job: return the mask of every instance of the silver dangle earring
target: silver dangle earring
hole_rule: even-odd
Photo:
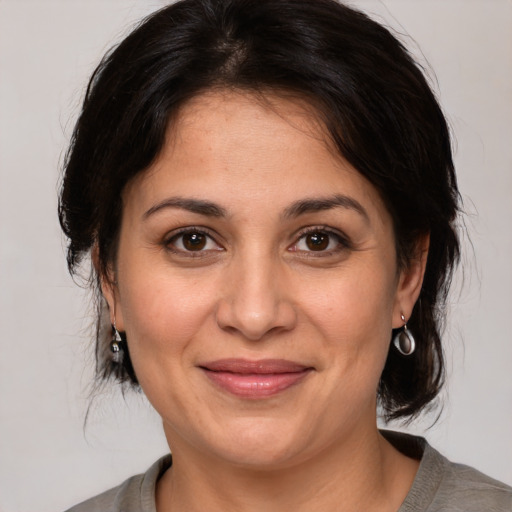
[[[123,350],[121,345],[122,339],[119,332],[116,327],[115,320],[112,326],[113,333],[113,337],[110,343],[110,349],[112,353],[112,361],[118,364],[122,362],[123,356]]]
[[[414,338],[411,333],[407,327],[407,323],[403,314],[401,314],[401,318],[404,324],[401,330],[394,336],[393,343],[396,348],[401,354],[405,356],[409,356],[413,354],[415,350],[416,346]]]

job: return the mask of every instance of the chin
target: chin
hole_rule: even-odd
[[[216,458],[235,466],[251,469],[256,471],[261,470],[278,469],[290,466],[302,459],[307,458],[307,452],[311,450],[311,440],[302,432],[297,431],[298,422],[289,419],[259,418],[237,418],[229,425],[219,425],[217,432],[212,428],[209,438],[201,440],[199,450],[204,454],[207,450]]]

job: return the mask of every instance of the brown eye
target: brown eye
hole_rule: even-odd
[[[182,236],[182,243],[184,248],[189,251],[199,251],[204,249],[207,243],[207,238],[204,234],[196,232],[184,234]]]
[[[341,234],[328,228],[322,228],[312,228],[302,234],[298,239],[296,243],[291,246],[288,250],[301,253],[302,255],[317,256],[333,256],[341,253],[348,249],[350,249],[351,245],[347,238]]]
[[[321,251],[325,250],[329,246],[330,238],[329,234],[320,232],[314,232],[309,234],[305,238],[305,243],[308,249],[312,251]]]
[[[211,256],[214,251],[222,251],[224,250],[222,246],[216,243],[215,239],[208,233],[204,231],[192,228],[189,228],[178,233],[164,241],[165,246],[170,252],[184,257],[188,256],[189,257]]]

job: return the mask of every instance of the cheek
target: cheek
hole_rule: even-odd
[[[391,333],[392,314],[396,290],[396,284],[394,279],[390,278],[390,273],[378,268],[369,266],[361,269],[355,266],[332,274],[316,284],[310,283],[303,279],[301,283],[301,293],[304,297],[308,296],[307,302],[310,315],[318,319],[318,324],[330,331],[346,332],[354,330],[354,334],[375,330],[388,329]]]
[[[309,324],[321,334],[320,338],[323,342],[322,351],[329,356],[327,360],[332,362],[332,369],[344,380],[349,374],[355,386],[372,387],[379,380],[387,355],[392,327],[392,316],[396,287],[395,279],[389,278],[391,274],[378,265],[360,268],[355,266],[326,279],[321,286],[313,288],[303,281],[302,295],[309,298],[303,301],[303,311],[307,316]],[[312,294],[311,289],[317,290]]]
[[[180,360],[184,352],[189,349],[190,342],[200,330],[206,328],[215,304],[214,291],[215,279],[204,280],[189,274],[186,278],[154,265],[148,266],[134,262],[134,265],[126,264],[124,269],[120,269],[119,278],[120,286],[119,293],[124,325],[135,369],[138,374],[146,371],[146,366],[158,366],[167,359],[171,364]]]

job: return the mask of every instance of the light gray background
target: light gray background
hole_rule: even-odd
[[[88,402],[87,389],[92,373],[90,314],[87,295],[69,279],[65,267],[64,248],[56,217],[56,196],[59,164],[83,95],[85,82],[103,52],[126,32],[135,20],[166,2],[145,0],[61,1],[0,0],[0,512],[59,511],[144,469],[167,449],[157,417],[139,394],[123,400],[115,391],[98,397],[84,432],[83,422]],[[411,432],[423,433],[449,457],[475,466],[487,473],[512,485],[512,349],[510,320],[512,316],[512,203],[512,2],[508,0],[356,0],[351,2],[395,28],[409,47],[435,70],[437,78],[430,72],[457,140],[456,157],[460,183],[468,214],[466,221],[474,249],[466,251],[464,286],[457,286],[452,298],[450,321],[445,339],[449,361],[448,396],[444,396],[444,411],[436,425],[425,432],[433,417],[408,427]]]

